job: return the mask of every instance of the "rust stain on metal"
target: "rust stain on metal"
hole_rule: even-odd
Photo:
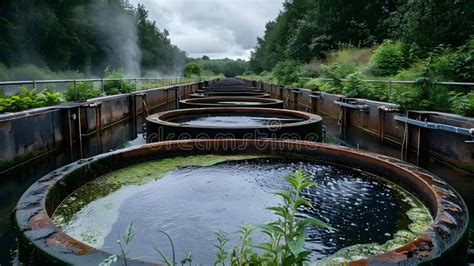
[[[32,230],[38,230],[43,228],[47,226],[54,226],[54,224],[44,209],[38,213],[34,215],[31,217],[30,218],[28,222],[29,225]]]
[[[84,255],[90,252],[93,248],[81,242],[76,240],[62,232],[57,232],[48,237],[46,241],[49,245],[54,245],[63,247],[68,249],[72,251],[74,254],[79,256]]]

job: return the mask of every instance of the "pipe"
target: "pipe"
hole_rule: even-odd
[[[470,129],[443,124],[425,121],[422,121],[401,116],[396,115],[394,118],[397,121],[403,122],[408,124],[417,126],[423,128],[431,129],[436,130],[441,130],[450,132],[467,136],[474,137],[474,128],[470,128]]]

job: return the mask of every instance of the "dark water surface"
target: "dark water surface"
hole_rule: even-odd
[[[217,104],[234,105],[252,105],[265,104],[263,103],[256,102],[254,101],[255,102],[248,101],[250,102],[242,101],[219,101],[221,102],[217,102]]]
[[[384,243],[394,238],[398,231],[402,231],[415,236],[416,232],[411,232],[409,225],[413,223],[407,216],[407,212],[411,210],[425,215],[428,219],[425,224],[431,223],[431,219],[427,211],[418,200],[397,186],[375,177],[356,171],[314,162],[291,161],[284,159],[267,159],[228,161],[205,167],[185,167],[169,172],[161,179],[151,181],[145,184],[124,186],[108,195],[104,195],[84,206],[71,217],[68,213],[74,203],[92,198],[88,189],[80,189],[69,197],[73,200],[66,199],[56,212],[54,218],[59,221],[64,231],[80,240],[112,253],[119,254],[120,249],[116,242],[119,235],[123,235],[127,226],[131,221],[136,227],[136,233],[133,241],[129,247],[129,257],[142,259],[152,262],[161,262],[153,247],[158,247],[168,255],[172,252],[169,243],[157,230],[162,230],[168,233],[174,241],[177,254],[184,254],[191,251],[195,262],[212,265],[215,257],[215,232],[220,229],[228,232],[231,244],[238,245],[238,235],[234,234],[243,224],[259,224],[271,222],[275,217],[266,207],[280,205],[280,199],[272,193],[288,188],[284,177],[297,169],[301,169],[310,175],[317,185],[305,191],[303,195],[312,202],[314,207],[301,210],[301,215],[308,215],[319,218],[339,230],[335,232],[313,228],[307,231],[307,248],[313,250],[313,260],[335,253],[339,249],[357,244]],[[121,171],[120,176],[130,176],[137,170],[132,167],[128,172]],[[263,240],[260,235],[255,235],[254,240]],[[186,157],[179,159],[186,162]],[[136,168],[146,167],[142,165]]]
[[[269,117],[261,116],[232,115],[212,115],[208,116],[196,116],[182,117],[175,119],[168,119],[168,121],[184,125],[199,126],[233,127],[238,126],[256,126],[277,125],[300,122],[304,120],[298,118],[287,116],[280,116],[282,117],[274,116]]]

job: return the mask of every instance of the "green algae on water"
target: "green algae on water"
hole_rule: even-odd
[[[242,155],[204,155],[175,157],[141,163],[112,172],[97,178],[81,187],[73,193],[60,204],[53,214],[53,221],[58,225],[64,229],[75,214],[89,204],[99,199],[103,198],[125,186],[139,186],[161,178],[169,172],[182,167],[195,166],[200,166],[202,167],[209,166],[227,161],[245,160],[266,157],[264,156]],[[104,207],[105,210],[110,210],[114,208],[114,203],[107,203]],[[90,241],[87,241],[89,237],[81,239],[87,243],[94,244]],[[98,232],[89,232],[84,235],[94,234]]]

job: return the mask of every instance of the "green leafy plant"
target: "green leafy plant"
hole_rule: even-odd
[[[462,94],[463,93],[450,92],[449,102],[453,111],[458,114],[471,117],[474,117],[474,93]]]
[[[366,81],[361,77],[360,73],[355,73],[347,76],[347,82],[345,82],[343,90],[343,94],[348,97],[366,98],[374,100],[385,100],[388,98],[386,89],[382,87],[377,87],[370,83]]]
[[[341,93],[342,91],[340,88],[333,86],[328,82],[322,81],[318,79],[312,79],[302,86],[305,88],[310,89],[314,91],[321,91],[331,93]]]
[[[217,248],[216,255],[216,259],[214,264],[215,266],[220,264],[220,265],[224,266],[229,256],[229,253],[226,246],[229,240],[227,237],[225,232],[221,230],[219,230],[215,233],[217,241],[217,244],[213,245]]]
[[[64,93],[64,98],[65,96],[66,101],[73,102],[83,101],[100,96],[100,92],[99,89],[94,88],[92,84],[87,82],[83,82],[75,85],[69,85]]]
[[[301,76],[301,71],[300,66],[298,62],[290,59],[291,60],[286,60],[279,63],[273,68],[272,72],[273,76],[277,79],[278,84],[285,85],[289,85],[298,81]]]
[[[199,65],[196,63],[192,62],[185,65],[183,75],[186,77],[190,78],[193,76],[201,76],[201,69]]]
[[[470,82],[474,80],[474,37],[468,43],[460,47],[456,51],[443,45],[440,45],[433,50],[429,55],[428,59],[424,60],[424,67],[429,68],[433,77],[436,77],[437,80],[447,81]]]
[[[123,264],[126,266],[128,265],[128,248],[134,237],[136,230],[136,229],[133,223],[129,223],[127,227],[124,235],[122,239],[117,240],[117,242],[120,248],[120,256],[121,256],[123,260]],[[99,266],[109,266],[113,264],[118,261],[118,256],[116,255],[111,255],[99,264]]]
[[[126,76],[124,72],[117,70],[111,70],[107,68],[106,67],[105,74],[106,79],[114,79],[112,80],[108,80],[104,82],[104,92],[108,95],[114,95],[124,93],[129,93],[133,91],[134,87],[130,82],[123,80]]]
[[[42,106],[49,106],[61,104],[63,102],[61,94],[58,92],[54,92],[46,90],[37,95],[36,98],[37,105]]]
[[[251,237],[256,228],[247,225],[240,228],[239,232],[240,236],[240,244],[232,248],[230,253],[226,246],[228,240],[224,232],[220,231],[216,232],[217,242],[216,247],[217,249],[215,265],[233,265],[237,266],[244,265],[302,265],[308,258],[311,252],[304,248],[305,238],[305,228],[308,226],[320,227],[333,230],[330,226],[318,219],[309,216],[303,217],[298,217],[298,209],[304,206],[311,208],[312,204],[306,199],[301,196],[302,192],[315,184],[315,183],[309,180],[309,176],[300,170],[290,174],[286,179],[291,189],[274,193],[282,199],[282,205],[267,208],[277,216],[276,221],[267,224],[257,225],[258,230],[267,236],[267,240],[259,244],[254,244]]]
[[[55,105],[62,103],[61,94],[57,92],[53,92],[48,90],[44,90],[38,93],[35,89],[30,90],[25,87],[19,87],[17,93],[9,97],[4,97],[0,98],[0,112],[15,112],[33,108]]]
[[[368,67],[369,71],[375,76],[388,76],[397,74],[399,71],[408,66],[409,62],[407,54],[402,43],[400,42],[395,42],[390,40],[386,40],[376,49],[374,53],[369,62]]]
[[[311,217],[297,218],[297,210],[302,206],[312,208],[312,204],[306,199],[301,196],[302,191],[316,184],[309,180],[309,176],[302,171],[299,170],[286,177],[287,182],[291,185],[291,189],[286,191],[276,192],[275,194],[279,196],[284,203],[278,206],[268,208],[278,217],[277,221],[259,226],[262,232],[268,236],[269,240],[257,246],[260,249],[266,251],[263,256],[265,261],[272,265],[302,265],[308,258],[310,251],[304,249],[305,233],[305,228],[307,225],[325,228],[332,229],[329,225],[318,219]]]

